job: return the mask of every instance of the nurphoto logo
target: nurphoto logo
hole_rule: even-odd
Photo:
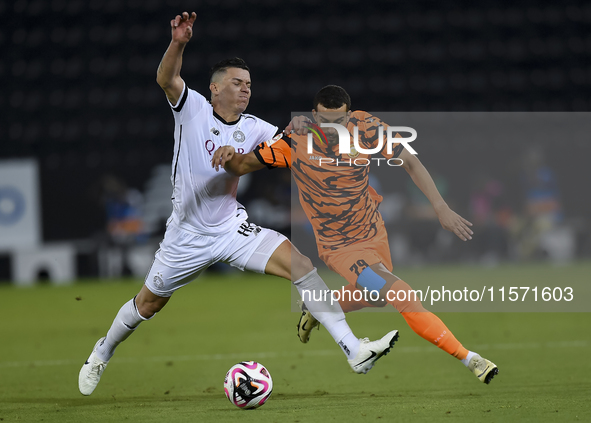
[[[401,143],[408,152],[414,155],[419,154],[409,144],[417,138],[417,134],[416,130],[410,127],[396,126],[388,126],[385,130],[383,126],[379,126],[378,131],[378,142],[376,146],[372,148],[365,148],[360,145],[359,140],[359,130],[357,126],[354,126],[352,140],[349,132],[346,127],[340,124],[323,122],[318,125],[311,123],[307,127],[308,131],[307,146],[307,153],[313,155],[314,136],[316,136],[322,146],[328,145],[327,137],[322,128],[332,128],[337,131],[339,140],[339,154],[345,154],[352,158],[356,157],[360,154],[371,155],[382,152],[384,145],[384,129],[386,132],[386,148],[387,154],[392,154],[393,146]],[[387,160],[384,158],[360,158],[353,161],[348,161],[336,160],[337,167],[340,163],[359,166],[368,166],[372,160],[377,161],[379,167],[381,160]],[[385,161],[390,166],[401,166],[403,160],[396,158]],[[334,163],[336,159],[330,158],[319,158],[320,165]],[[410,137],[402,137],[399,133],[410,133]]]

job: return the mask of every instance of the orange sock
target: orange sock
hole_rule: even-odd
[[[442,321],[436,315],[426,310],[423,312],[403,312],[401,313],[404,318],[413,331],[423,338],[432,343],[449,354],[461,360],[466,358],[468,351],[455,337]]]
[[[423,338],[432,343],[441,349],[461,360],[466,358],[468,351],[455,337],[451,331],[446,326],[438,317],[424,308],[418,298],[414,299],[414,295],[410,291],[411,287],[402,280],[398,280],[390,289],[396,292],[396,299],[390,302],[401,314],[413,331]],[[400,291],[406,291],[406,301],[401,301],[397,300]]]
[[[396,299],[390,302],[401,314],[413,331],[423,338],[430,342],[451,355],[461,360],[465,359],[469,351],[457,340],[453,334],[438,317],[424,308],[418,298],[415,300],[414,295],[410,292],[410,286],[400,279],[394,283],[391,289],[396,292]],[[355,300],[354,292],[359,290],[350,284],[343,288],[341,297],[338,302],[345,313],[355,311],[367,307],[376,307],[362,300]],[[398,292],[402,290],[407,292],[405,301],[398,301]]]

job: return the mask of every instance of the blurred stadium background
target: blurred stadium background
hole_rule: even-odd
[[[156,68],[170,40],[168,20],[185,10],[198,12],[193,39],[185,51],[182,75],[190,86],[208,96],[208,68],[220,59],[235,56],[243,57],[252,68],[253,94],[248,111],[281,127],[287,125],[292,111],[309,110],[314,93],[325,84],[341,84],[353,97],[353,108],[374,111],[526,111],[583,112],[591,110],[591,5],[581,1],[491,2],[446,2],[444,8],[434,8],[432,3],[379,1],[355,2],[209,0],[192,5],[176,0],[107,0],[94,3],[80,0],[0,0],[0,81],[0,140],[0,280],[27,282],[38,279],[64,282],[83,277],[116,277],[129,274],[142,277],[150,263],[170,209],[173,116],[155,80]],[[395,261],[403,264],[456,261],[491,265],[506,261],[553,260],[563,262],[591,257],[590,201],[586,188],[591,176],[587,166],[591,143],[562,139],[524,139],[516,145],[492,145],[475,139],[449,147],[435,144],[423,149],[420,158],[433,174],[446,199],[459,212],[478,225],[481,235],[467,248],[457,242],[450,246],[407,177],[384,189],[387,209],[398,216]],[[290,234],[290,173],[277,170],[272,179],[264,170],[242,182],[241,198],[253,221]]]

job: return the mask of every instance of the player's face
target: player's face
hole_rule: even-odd
[[[244,112],[248,105],[251,94],[251,84],[250,75],[247,70],[239,68],[228,68],[219,82],[212,83],[212,90],[217,96],[217,100],[222,108],[227,108],[234,109],[238,114]]]
[[[318,124],[325,123],[335,123],[346,127],[349,120],[350,111],[347,111],[347,105],[345,104],[336,109],[329,109],[318,103],[317,110],[313,110],[313,116]],[[339,143],[339,139],[337,130],[333,128],[323,128],[323,130],[326,135],[328,143],[331,147]]]

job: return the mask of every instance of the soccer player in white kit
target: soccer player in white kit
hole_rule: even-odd
[[[98,340],[92,352],[79,373],[79,390],[85,396],[93,392],[117,346],[131,335],[141,322],[150,319],[163,308],[175,291],[195,279],[208,267],[217,262],[225,262],[237,268],[279,276],[292,281],[300,293],[305,290],[312,292],[312,301],[306,301],[307,307],[333,337],[345,354],[352,369],[357,373],[366,373],[382,355],[387,354],[398,337],[398,331],[392,331],[377,341],[355,338],[337,301],[315,301],[327,288],[309,259],[303,255],[280,233],[248,223],[246,211],[236,200],[238,177],[211,169],[211,156],[218,146],[232,145],[237,151],[248,153],[259,144],[272,138],[278,132],[276,127],[254,116],[243,113],[250,100],[250,74],[245,62],[237,58],[219,62],[212,70],[210,86],[211,103],[198,93],[188,88],[180,75],[184,47],[190,39],[196,15],[185,12],[171,21],[172,40],[158,68],[157,81],[166,94],[175,118],[175,138],[171,180],[173,187],[173,212],[167,223],[166,233],[140,292],[121,307],[105,337]]]

